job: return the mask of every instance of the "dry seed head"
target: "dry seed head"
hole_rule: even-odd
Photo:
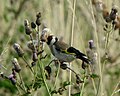
[[[11,82],[14,86],[16,83],[16,79],[15,79],[13,74],[10,74],[8,77],[8,78]]]
[[[30,35],[32,32],[31,28],[29,26],[25,26],[25,31],[27,35]]]
[[[31,28],[35,29],[36,28],[36,24],[33,22],[31,22]]]
[[[89,40],[88,44],[89,42],[89,48],[92,49],[96,46],[94,46],[94,41],[93,40]]]
[[[19,64],[17,59],[15,57],[12,61],[12,63],[14,66],[15,71],[19,73],[21,70],[21,68]]]
[[[12,74],[11,73],[8,77],[9,79],[14,78],[14,75]]]
[[[48,28],[44,28],[41,33],[41,38],[40,36],[41,41],[46,41],[48,36],[51,35],[52,35],[51,32],[52,31]]]
[[[35,49],[33,44],[32,41],[29,41],[27,44],[28,48],[32,50],[34,50]]]
[[[39,27],[41,25],[41,21],[40,18],[38,18],[36,19],[36,23]]]
[[[24,55],[24,51],[22,49],[19,44],[15,43],[14,43],[13,47],[17,53],[19,57],[22,57]]]
[[[36,15],[37,18],[40,18],[41,17],[41,13],[39,11]]]
[[[111,9],[110,18],[111,20],[115,20],[117,16],[117,11],[118,13],[117,9],[113,8]]]
[[[12,78],[10,79],[12,84],[15,85],[16,83],[16,79],[14,78]]]
[[[35,63],[38,59],[37,53],[35,52],[34,51],[32,56],[34,56],[32,58]]]
[[[33,42],[31,41],[28,42],[27,45],[29,49],[34,50],[35,50],[34,46],[37,47],[38,45],[38,41],[37,40],[33,40]],[[34,44],[34,45],[33,46],[33,44]]]
[[[32,32],[31,28],[30,28],[28,20],[26,20],[28,19],[24,20],[25,31],[27,35],[30,35]]]

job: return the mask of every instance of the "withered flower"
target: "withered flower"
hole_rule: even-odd
[[[24,55],[24,51],[22,49],[19,44],[15,43],[14,43],[13,47],[17,53],[19,57],[22,57]]]
[[[21,70],[21,68],[19,64],[17,59],[15,57],[12,61],[12,63],[14,66],[14,70],[19,73]]]

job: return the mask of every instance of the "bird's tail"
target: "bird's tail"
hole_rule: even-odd
[[[69,47],[67,51],[71,53],[75,53],[76,54],[76,58],[80,59],[88,64],[91,64],[91,62],[86,55],[81,52],[73,47],[70,47],[70,49]]]

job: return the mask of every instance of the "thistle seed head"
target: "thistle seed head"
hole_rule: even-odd
[[[19,73],[21,70],[21,68],[19,64],[17,59],[15,57],[12,61],[12,63],[14,66],[15,71]]]
[[[24,51],[22,49],[19,44],[15,43],[14,43],[13,47],[17,53],[19,57],[22,57],[24,55]]]
[[[33,57],[32,58],[35,63],[38,59],[37,53],[35,52],[33,52]]]
[[[40,18],[41,17],[41,13],[39,11],[36,15],[37,18]]]

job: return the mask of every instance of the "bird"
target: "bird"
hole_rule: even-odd
[[[70,46],[62,40],[61,40],[57,37],[52,34],[50,34],[50,29],[46,28],[45,27],[42,31],[41,37],[40,37],[42,42],[46,42],[50,49],[52,54],[53,54],[53,56],[57,58],[60,62],[69,62],[69,63],[76,59],[78,59],[83,60],[81,61],[88,63],[86,64],[91,64],[91,62],[87,56],[83,53],[77,49],[71,46]]]

